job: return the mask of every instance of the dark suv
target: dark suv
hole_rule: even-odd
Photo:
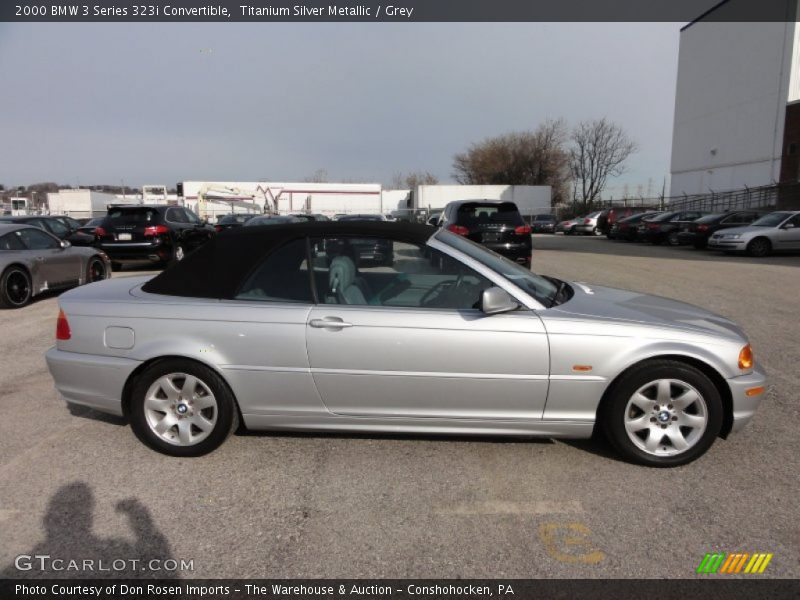
[[[179,206],[161,205],[110,206],[107,215],[95,230],[98,246],[104,250],[111,260],[113,269],[118,269],[122,263],[147,261],[164,265],[182,260],[185,255],[203,244],[215,235],[215,231],[190,210]]]
[[[480,244],[520,264],[530,266],[532,249],[531,227],[526,225],[517,207],[513,202],[485,200],[463,200],[451,202],[446,205],[440,222],[440,226]]]

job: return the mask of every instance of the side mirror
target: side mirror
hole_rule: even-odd
[[[61,249],[66,249],[70,247],[71,247],[71,243],[67,240],[62,240],[61,239],[60,244]]]
[[[503,289],[499,287],[492,287],[484,290],[482,294],[480,306],[483,313],[487,315],[497,314],[512,311],[519,308],[519,304]]]

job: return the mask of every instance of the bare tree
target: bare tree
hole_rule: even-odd
[[[393,189],[410,189],[414,190],[418,185],[434,185],[439,183],[439,179],[433,174],[427,171],[414,171],[407,174],[398,172],[393,175],[391,184]]]
[[[535,130],[511,133],[491,138],[471,145],[466,152],[456,154],[454,158],[454,177],[460,184],[542,185],[551,185],[553,203],[557,204],[566,197],[569,183],[569,155],[565,148],[567,132],[564,120],[547,120]]]
[[[573,201],[581,203],[583,210],[589,210],[602,191],[610,177],[617,177],[625,172],[625,162],[638,148],[637,144],[631,140],[621,127],[603,118],[598,120],[582,122],[573,129],[570,137],[572,144],[570,151],[570,168],[575,184],[573,190]]]
[[[312,175],[305,177],[303,181],[307,183],[326,183],[329,181],[328,177],[328,173],[326,169],[319,168]]]

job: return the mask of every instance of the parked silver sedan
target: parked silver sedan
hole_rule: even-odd
[[[791,251],[800,251],[800,211],[776,211],[763,216],[747,226],[724,229],[714,233],[709,239],[707,248],[731,252],[745,252],[755,257],[764,257],[774,252]]]
[[[63,241],[37,227],[21,224],[10,224],[0,223],[0,308],[20,308],[29,303],[33,297],[48,290],[67,288],[105,279],[110,273],[110,264],[104,253],[94,248],[74,247],[67,241]]]
[[[743,332],[728,319],[677,301],[637,293],[540,276],[460,236],[421,225],[367,221],[306,223],[230,230],[154,278],[124,278],[77,289],[61,295],[57,343],[45,356],[56,387],[66,401],[129,418],[134,433],[151,448],[175,456],[196,456],[216,449],[241,422],[249,429],[452,434],[528,435],[555,438],[586,438],[599,430],[629,460],[656,467],[685,464],[752,419],[766,382]],[[360,264],[358,249],[366,244],[392,246],[392,262]]]

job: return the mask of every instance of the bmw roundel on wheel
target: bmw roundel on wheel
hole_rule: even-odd
[[[764,392],[765,378],[741,329],[730,320],[689,304],[644,294],[545,277],[448,229],[390,222],[344,221],[245,227],[225,231],[158,276],[110,279],[62,294],[56,344],[45,356],[57,389],[67,402],[127,417],[136,436],[151,448],[173,456],[197,456],[214,450],[240,425],[250,430],[353,431],[540,436],[550,438],[587,438],[599,431],[625,459],[649,466],[677,466],[698,458],[719,438],[741,429],[752,417]],[[392,256],[371,256],[365,249],[381,249]]]

